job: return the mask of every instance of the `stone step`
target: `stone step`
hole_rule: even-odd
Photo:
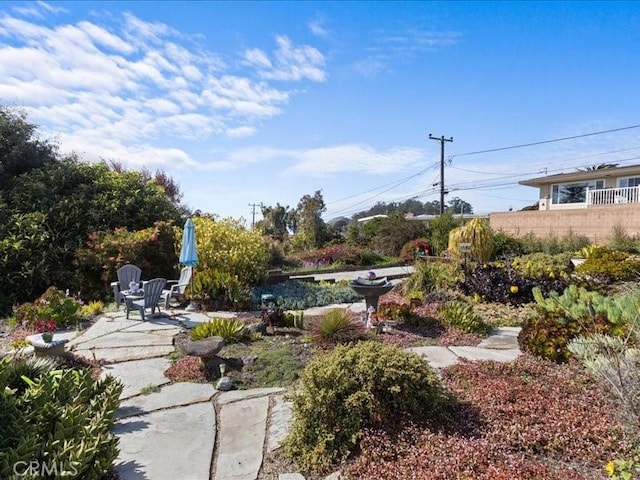
[[[216,422],[214,406],[210,401],[192,405],[151,412],[147,414],[118,420],[114,426],[113,433],[118,436],[120,453],[115,463],[115,469],[121,480],[148,479],[167,479],[198,480],[209,479],[211,459],[216,437]]]
[[[215,480],[253,480],[257,478],[262,463],[269,406],[269,396],[263,396],[225,404],[221,407],[219,417],[220,429],[216,465]],[[180,478],[178,477],[165,477],[169,478]]]

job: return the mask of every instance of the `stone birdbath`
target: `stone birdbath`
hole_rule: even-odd
[[[27,336],[26,339],[34,348],[34,353],[38,356],[59,356],[65,353],[65,344],[77,335],[77,332],[71,331],[73,332],[58,332],[54,333],[48,332]]]
[[[231,379],[225,375],[226,369],[226,365],[221,357],[216,356],[225,345],[224,339],[220,337],[215,336],[193,341],[191,340],[183,344],[179,345],[179,350],[186,355],[200,357],[207,368],[218,367],[220,374],[220,378],[216,385],[216,389],[222,391],[232,390],[233,386]]]
[[[389,292],[393,288],[393,284],[388,281],[386,277],[378,278],[373,278],[371,274],[368,279],[360,277],[350,282],[350,287],[359,295],[363,296],[365,299],[367,312],[372,306],[374,312],[377,312],[379,297]]]

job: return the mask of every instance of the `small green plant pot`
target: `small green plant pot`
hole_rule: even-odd
[[[42,336],[42,340],[47,343],[51,343],[53,339],[53,333],[51,332],[44,332],[40,335]]]

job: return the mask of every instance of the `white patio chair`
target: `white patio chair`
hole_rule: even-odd
[[[171,298],[176,298],[184,296],[185,291],[191,279],[193,269],[189,266],[182,268],[179,280],[169,280],[167,283],[168,289],[163,290],[161,297],[164,301],[165,305],[165,309],[168,309]]]

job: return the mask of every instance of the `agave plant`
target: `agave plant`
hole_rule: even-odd
[[[7,358],[0,361],[0,383],[11,389],[16,389],[19,393],[27,389],[28,385],[22,378],[34,380],[39,378],[58,367],[59,363],[55,358],[41,357],[33,357],[17,356],[11,359]]]
[[[215,336],[221,337],[228,343],[236,343],[241,341],[248,335],[248,331],[245,325],[241,322],[235,319],[215,318],[208,322],[197,326],[191,331],[191,340],[198,340]]]

